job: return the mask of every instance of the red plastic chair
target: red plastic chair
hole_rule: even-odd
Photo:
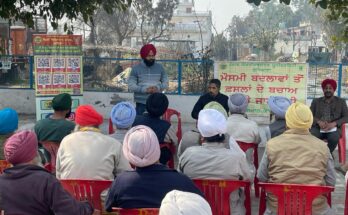
[[[262,183],[260,181],[259,186],[261,189],[261,193],[259,211],[259,215],[263,215],[266,209],[266,192],[271,193],[277,197],[278,203],[278,209],[277,214],[280,215],[290,214],[305,215],[312,215],[312,204],[313,200],[321,195],[326,195],[328,203],[331,207],[331,194],[334,190],[334,187],[326,186],[310,185],[288,184]]]
[[[11,167],[12,166],[8,161],[4,160],[0,160],[0,174],[2,174],[5,169]]]
[[[115,128],[114,130],[113,124],[111,118],[109,118],[109,122],[108,129],[109,132],[107,133],[111,134],[115,133]]]
[[[173,109],[168,108],[162,117],[164,121],[165,120],[169,122],[170,124],[171,122],[171,117],[174,115],[176,115],[178,120],[177,133],[176,133],[178,141],[179,144],[182,138],[182,133],[181,120],[181,116],[180,112],[177,111]]]
[[[95,209],[103,211],[103,207],[101,199],[101,194],[102,192],[110,187],[112,183],[112,181],[106,180],[91,180],[71,179],[64,179],[60,181],[65,190],[71,194],[76,200],[83,201],[88,201]]]
[[[159,208],[147,208],[131,209],[113,208],[112,207],[112,212],[116,212],[117,215],[158,215],[159,213]]]
[[[258,160],[258,145],[254,143],[247,143],[239,141],[237,141],[237,142],[241,149],[245,152],[249,149],[253,149],[254,160],[254,164],[256,171],[256,173],[259,165]],[[258,183],[259,181],[255,174],[254,181],[255,196],[258,197],[259,197],[259,188]]]
[[[339,161],[341,164],[345,164],[346,160],[346,124],[344,123],[341,128],[342,128],[342,135],[340,139],[339,138],[338,149]]]
[[[206,198],[212,209],[213,215],[230,215],[230,204],[229,199],[230,193],[242,187],[244,188],[245,200],[244,204],[246,209],[246,215],[251,215],[251,209],[250,186],[250,181],[232,180],[225,180],[203,179],[193,179],[193,181],[198,188],[203,192]]]
[[[181,118],[181,113],[173,109],[168,108],[162,117],[162,119],[171,123],[171,117],[174,115],[176,115],[178,120],[177,132],[176,134],[178,141],[179,144],[182,138]],[[166,144],[161,144],[161,147],[168,147],[172,153],[173,156],[172,157],[168,162],[168,167],[170,168],[174,168],[174,156],[176,153],[176,148],[173,144],[169,143],[164,143]]]
[[[56,170],[56,160],[57,154],[59,147],[60,143],[56,142],[48,141],[40,141],[40,142],[45,149],[49,152],[51,157],[50,162],[49,164],[46,164],[44,168],[54,174],[55,174]]]

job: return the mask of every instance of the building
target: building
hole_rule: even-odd
[[[34,17],[34,24],[33,28],[29,28],[19,21],[9,23],[9,20],[4,19],[0,18],[0,54],[7,55],[32,55],[31,47],[32,39],[33,34],[47,34],[47,23],[45,19],[38,17]]]
[[[299,60],[300,62],[307,59],[307,55],[310,48],[317,46],[321,47],[325,47],[323,40],[323,34],[319,26],[312,24],[309,22],[301,22],[299,26],[295,27],[287,28],[280,30],[278,39],[275,46],[276,53],[280,53],[284,55],[297,56],[299,57],[304,56]]]
[[[182,49],[180,50],[185,53],[202,53],[202,51],[209,49],[211,43],[212,37],[212,15],[211,11],[195,11],[194,6],[194,0],[180,0],[177,8],[173,15],[171,22],[173,25],[171,32],[171,36],[170,40],[177,44],[178,47]]]
[[[209,49],[212,38],[212,15],[211,11],[194,11],[194,0],[179,0],[179,4],[174,12],[171,20],[169,24],[170,26],[168,34],[170,38],[160,38],[156,39],[152,42],[161,50],[160,53],[166,57],[172,58],[181,57],[185,55],[193,55],[196,57],[201,57],[201,53]],[[142,46],[142,41],[139,27],[137,27],[130,37],[125,39],[122,45],[125,46],[129,46],[132,48],[138,48]],[[144,26],[148,29],[152,26]]]

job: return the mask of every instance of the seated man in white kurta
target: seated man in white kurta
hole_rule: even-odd
[[[247,180],[251,180],[251,176],[247,162],[244,153],[236,150],[226,149],[225,144],[223,143],[226,131],[226,119],[219,111],[212,109],[201,110],[199,114],[197,127],[203,138],[202,146],[193,146],[186,149],[184,153],[180,156],[178,168],[182,172],[191,178],[208,179],[232,179],[236,180],[240,179]],[[230,197],[231,214],[245,214],[245,209],[243,203],[243,199],[244,197],[240,191],[234,191]]]

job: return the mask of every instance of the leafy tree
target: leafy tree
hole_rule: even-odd
[[[170,22],[174,12],[174,10],[177,6],[180,0],[159,0],[155,6],[153,6],[152,1],[133,0],[134,6],[135,11],[137,15],[137,24],[140,30],[140,34],[142,38],[142,43],[145,44],[153,41],[157,39],[169,38],[169,31],[172,26]]]
[[[14,20],[19,20],[21,21],[30,27],[34,27],[34,20],[35,16],[40,16],[48,20],[53,28],[57,29],[59,22],[64,18],[71,20],[82,17],[84,22],[91,21],[94,15],[96,10],[103,7],[106,12],[110,13],[115,10],[123,10],[131,6],[132,0],[79,0],[75,1],[67,0],[47,0],[43,1],[37,0],[1,0],[0,17],[7,19]],[[68,30],[69,26],[66,22],[64,25],[64,31]],[[142,0],[147,1],[149,0]]]
[[[264,4],[259,7],[254,7],[254,9],[250,11],[248,15],[244,21],[244,25],[249,27],[249,31],[244,37],[244,41],[250,44],[254,45],[263,52],[263,56],[264,60],[269,60],[270,55],[278,38],[280,27],[280,23],[284,23],[288,21],[289,17],[291,17],[293,13],[289,6],[281,5],[277,5],[273,3]]]
[[[342,21],[345,25],[345,27],[343,33],[344,37],[340,39],[348,41],[348,2],[347,0],[307,0],[307,2],[316,6],[316,7],[320,7],[324,9],[328,9],[330,11],[327,15],[330,20],[335,20],[337,21],[342,20]],[[247,0],[248,3],[253,3],[258,6],[261,4],[261,1],[265,2],[269,2],[271,0]],[[289,5],[290,3],[291,2],[296,0],[279,0],[280,3],[283,3]]]
[[[213,36],[212,49],[212,54],[215,60],[229,60],[230,41],[225,37],[223,33],[219,33],[219,34]]]

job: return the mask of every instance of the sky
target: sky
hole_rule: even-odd
[[[195,7],[196,11],[204,11],[211,10],[212,12],[213,19],[213,23],[219,33],[226,29],[231,20],[234,15],[245,16],[246,16],[251,9],[251,5],[250,7],[246,0],[195,0]]]

